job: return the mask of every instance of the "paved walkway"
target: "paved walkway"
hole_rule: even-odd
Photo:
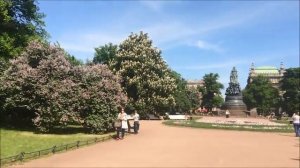
[[[188,128],[174,127],[162,125],[160,121],[143,121],[141,124],[141,131],[139,135],[131,135],[120,141],[113,140],[85,147],[75,150],[27,162],[21,165],[15,165],[15,167],[87,167],[299,167],[299,138],[294,137],[294,134],[278,133],[266,133],[238,131],[228,131]]]

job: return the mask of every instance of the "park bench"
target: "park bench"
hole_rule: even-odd
[[[153,114],[148,114],[147,116],[148,120],[160,120],[160,117],[156,116]]]
[[[191,116],[187,115],[168,115],[168,118],[171,120],[190,120],[193,118]]]

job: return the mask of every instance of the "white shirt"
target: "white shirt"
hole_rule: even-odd
[[[230,113],[227,109],[225,113],[227,115],[229,115]]]
[[[121,114],[123,113],[119,113],[118,115],[118,119],[120,119],[122,123],[122,124],[121,128],[124,129],[128,129],[127,118],[127,114],[125,113]]]
[[[292,119],[293,119],[293,123],[296,124],[300,124],[300,116],[296,114],[293,114]]]
[[[133,114],[135,115],[133,117],[134,121],[139,121],[139,114],[135,113],[137,114]]]

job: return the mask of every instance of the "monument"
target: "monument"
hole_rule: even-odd
[[[230,111],[230,115],[233,116],[246,116],[246,108],[247,110],[245,103],[243,102],[243,98],[238,79],[237,71],[235,67],[233,67],[233,68],[230,75],[230,81],[229,86],[226,90],[225,96],[226,94],[225,102],[223,106],[223,109],[227,109]]]

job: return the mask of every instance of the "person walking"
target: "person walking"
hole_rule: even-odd
[[[127,114],[125,112],[123,106],[120,110],[120,113],[118,115],[118,120],[121,120],[121,126],[118,130],[117,128],[117,140],[121,139],[122,140],[124,138],[125,134],[125,130],[128,129],[127,120]],[[121,132],[121,137],[120,135]]]
[[[135,110],[133,118],[134,120],[134,133],[137,134],[138,134],[140,124],[139,121],[139,115],[136,110]]]
[[[294,113],[292,117],[293,121],[294,128],[296,135],[296,137],[299,137],[300,135],[300,119],[299,112],[295,113]]]
[[[229,110],[227,108],[225,112],[226,118],[229,118],[230,114]]]

